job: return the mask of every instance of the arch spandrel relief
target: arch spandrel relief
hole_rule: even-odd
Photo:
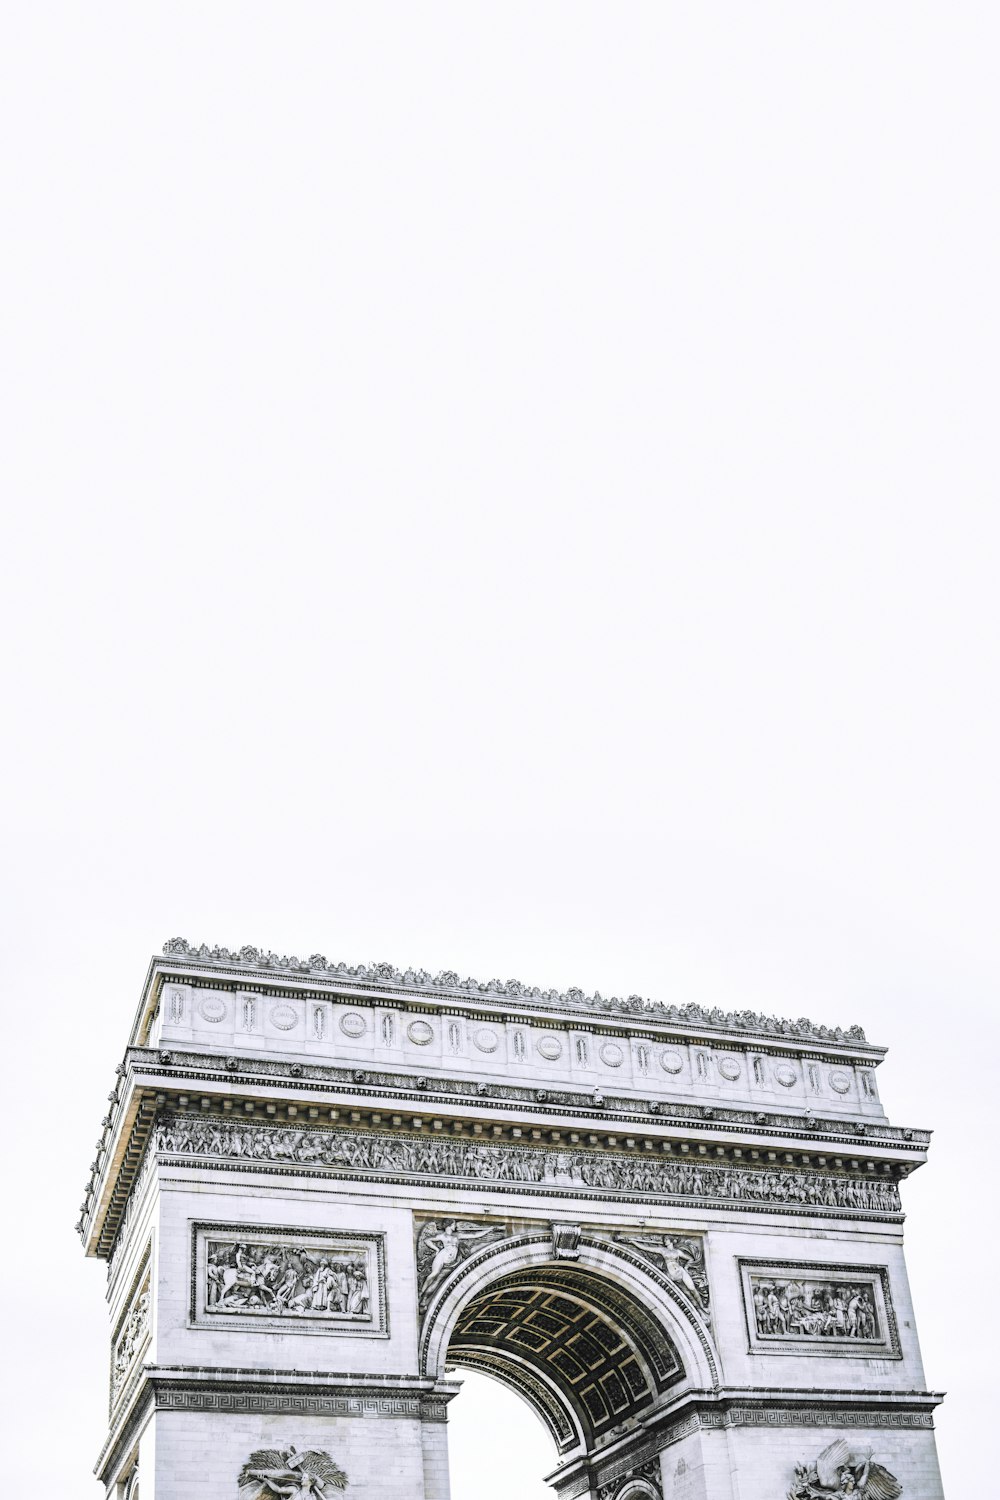
[[[593,1310],[597,1318],[611,1329],[627,1330],[634,1368],[645,1371],[648,1391],[661,1392],[687,1379],[700,1388],[718,1387],[720,1370],[718,1354],[710,1326],[683,1289],[628,1245],[595,1226],[576,1226],[576,1242],[571,1260],[558,1254],[565,1223],[541,1222],[507,1223],[500,1234],[461,1259],[422,1306],[420,1334],[420,1370],[431,1376],[459,1358],[455,1349],[516,1353],[515,1345],[531,1341],[505,1333],[500,1343],[478,1337],[497,1316],[483,1314],[479,1301],[497,1287],[505,1294],[526,1296],[528,1288],[576,1299]],[[541,1368],[559,1389],[559,1360]],[[542,1312],[534,1307],[529,1323]],[[624,1420],[619,1402],[616,1420]]]
[[[903,1258],[900,1184],[927,1156],[928,1132],[892,1126],[883,1115],[873,1075],[884,1054],[859,1032],[760,1016],[467,980],[378,965],[346,966],[174,943],[151,965],[130,1046],[116,1071],[78,1226],[88,1253],[109,1259],[113,1375],[108,1434],[97,1465],[109,1499],[122,1500],[141,1469],[145,1500],[347,1493],[356,1500],[443,1500],[447,1492],[447,1412],[461,1369],[477,1370],[519,1392],[547,1426],[559,1458],[549,1482],[563,1500],[765,1500],[887,1493],[940,1500],[929,1392],[915,1341]]]

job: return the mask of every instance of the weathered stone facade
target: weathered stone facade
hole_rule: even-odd
[[[108,1260],[111,1315],[109,1431],[96,1471],[115,1500],[186,1500],[348,1494],[360,1500],[448,1500],[446,1417],[454,1365],[483,1370],[529,1397],[561,1455],[551,1481],[560,1500],[816,1500],[825,1495],[940,1500],[931,1413],[939,1398],[925,1388],[903,1258],[899,1183],[927,1157],[928,1133],[888,1125],[873,1075],[884,1054],[859,1032],[731,1014],[428,975],[192,947],[176,939],[151,963],[80,1215],[85,1249]]]

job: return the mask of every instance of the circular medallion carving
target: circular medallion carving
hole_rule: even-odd
[[[297,1012],[292,1006],[279,1004],[270,1012],[270,1020],[275,1027],[282,1030],[290,1030],[296,1025],[299,1018]]]
[[[479,1051],[489,1054],[495,1052],[499,1044],[499,1037],[497,1032],[488,1027],[482,1027],[475,1032],[473,1038],[474,1044]]]
[[[224,1001],[217,997],[207,997],[201,1002],[199,1009],[201,1016],[210,1023],[220,1023],[228,1012]]]
[[[359,1038],[364,1035],[367,1029],[367,1020],[359,1011],[348,1012],[341,1016],[339,1023],[341,1031],[350,1038]]]
[[[728,1081],[733,1082],[740,1078],[741,1074],[741,1069],[740,1064],[737,1058],[733,1056],[724,1056],[719,1063],[719,1072],[722,1077]]]
[[[537,1044],[537,1050],[542,1057],[550,1061],[555,1061],[562,1055],[563,1047],[561,1039],[553,1034],[548,1034],[539,1040]]]
[[[678,1052],[671,1050],[666,1050],[661,1054],[660,1059],[661,1066],[668,1074],[677,1074],[681,1072],[683,1067],[683,1058]]]
[[[844,1095],[850,1091],[852,1079],[850,1074],[842,1070],[833,1070],[830,1074],[829,1081],[832,1088],[837,1092]]]
[[[797,1074],[795,1069],[788,1063],[779,1063],[774,1070],[774,1075],[780,1085],[786,1088],[792,1087],[797,1082]]]
[[[606,1042],[600,1048],[600,1055],[603,1062],[609,1067],[616,1068],[621,1066],[624,1059],[624,1054],[621,1047],[612,1042]]]
[[[434,1035],[433,1029],[427,1021],[415,1020],[407,1026],[407,1035],[414,1044],[422,1046],[430,1043]]]

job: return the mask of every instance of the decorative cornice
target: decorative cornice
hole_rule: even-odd
[[[355,1416],[445,1422],[447,1404],[461,1388],[455,1381],[430,1382],[413,1376],[393,1374],[358,1375],[345,1372],[310,1372],[273,1368],[197,1367],[147,1364],[127,1406],[121,1407],[93,1470],[103,1480],[114,1471],[123,1451],[155,1410],[190,1410],[235,1413],[312,1415],[343,1418]]]
[[[723,1397],[715,1410],[702,1402],[670,1423],[662,1446],[668,1446],[696,1430],[736,1427],[798,1427],[882,1429],[934,1429],[933,1408],[944,1398],[934,1395],[914,1395],[878,1400],[879,1393],[870,1393],[856,1405],[849,1404],[850,1392],[815,1393],[827,1399],[830,1405],[795,1393],[786,1393],[786,1400],[781,1403],[767,1399],[738,1400]]]
[[[327,960],[322,954],[314,954],[306,961],[246,945],[235,952],[223,947],[197,946],[178,936],[163,944],[164,956],[192,960],[202,965],[247,969],[268,974],[359,981],[372,986],[466,999],[471,995],[527,999],[536,1004],[583,1012],[607,1012],[643,1016],[661,1022],[778,1037],[841,1043],[866,1043],[865,1033],[860,1026],[828,1027],[804,1018],[793,1020],[747,1011],[727,1012],[718,1007],[709,1009],[692,1002],[679,1006],[632,995],[625,998],[588,994],[574,986],[565,991],[545,990],[513,980],[481,982],[470,977],[463,979],[454,971],[442,971],[435,975],[410,968],[403,971],[386,962],[353,966]]]
[[[476,1106],[526,1119],[570,1117],[632,1129],[677,1127],[705,1132],[706,1136],[732,1135],[733,1129],[754,1140],[793,1139],[809,1143],[813,1150],[835,1150],[856,1155],[874,1148],[923,1157],[931,1141],[931,1131],[896,1127],[881,1119],[868,1120],[779,1109],[757,1110],[747,1106],[698,1103],[597,1091],[547,1084],[542,1089],[530,1082],[484,1081],[452,1075],[417,1077],[408,1072],[379,1065],[354,1067],[338,1063],[298,1063],[279,1058],[241,1055],[223,1059],[217,1054],[176,1045],[168,1050],[133,1047],[125,1055],[130,1069],[144,1084],[155,1080],[158,1087],[204,1084],[203,1092],[217,1092],[221,1082],[230,1098],[233,1088],[276,1086],[291,1103],[299,1096],[325,1094],[356,1098],[360,1092],[373,1101],[411,1108],[421,1113]]]

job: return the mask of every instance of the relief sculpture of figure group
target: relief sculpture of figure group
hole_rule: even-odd
[[[835,1500],[839,1496],[853,1496],[855,1500],[897,1500],[903,1493],[903,1487],[890,1472],[874,1460],[871,1448],[862,1453],[853,1453],[844,1439],[838,1438],[824,1448],[813,1465],[797,1465],[794,1487],[788,1492],[787,1500]]]
[[[241,1470],[238,1480],[241,1500],[267,1500],[274,1495],[290,1500],[311,1496],[323,1500],[337,1490],[345,1489],[348,1481],[345,1472],[324,1452],[319,1450],[297,1451],[293,1444],[287,1450],[259,1449],[252,1453]]]
[[[471,1221],[448,1220],[441,1222],[433,1220],[423,1226],[418,1236],[416,1251],[420,1309],[424,1309],[437,1289],[447,1278],[456,1264],[467,1258],[473,1245],[479,1242],[504,1237],[503,1227],[492,1225],[483,1226]]]
[[[112,1372],[112,1401],[116,1399],[149,1329],[150,1293],[147,1282],[130,1312],[119,1336],[115,1347]]]
[[[626,1192],[640,1195],[776,1203],[798,1208],[821,1207],[886,1214],[900,1212],[896,1182],[868,1175],[770,1167],[722,1166],[689,1159],[636,1157],[610,1151],[551,1152],[529,1146],[496,1146],[426,1137],[411,1139],[339,1130],[305,1130],[166,1115],[157,1121],[156,1149],[169,1154],[233,1157],[253,1162],[315,1166],[338,1170],[560,1185],[573,1185],[601,1192]]]
[[[235,1243],[210,1240],[207,1247],[206,1286],[206,1310],[277,1315],[289,1314],[314,1317],[367,1318],[370,1308],[368,1269],[363,1256],[327,1254],[293,1245]]]
[[[789,1280],[763,1279],[755,1277],[752,1281],[754,1313],[758,1334],[765,1337],[784,1336],[829,1337],[871,1341],[880,1338],[878,1315],[868,1287],[858,1284],[819,1282],[797,1279]]]

